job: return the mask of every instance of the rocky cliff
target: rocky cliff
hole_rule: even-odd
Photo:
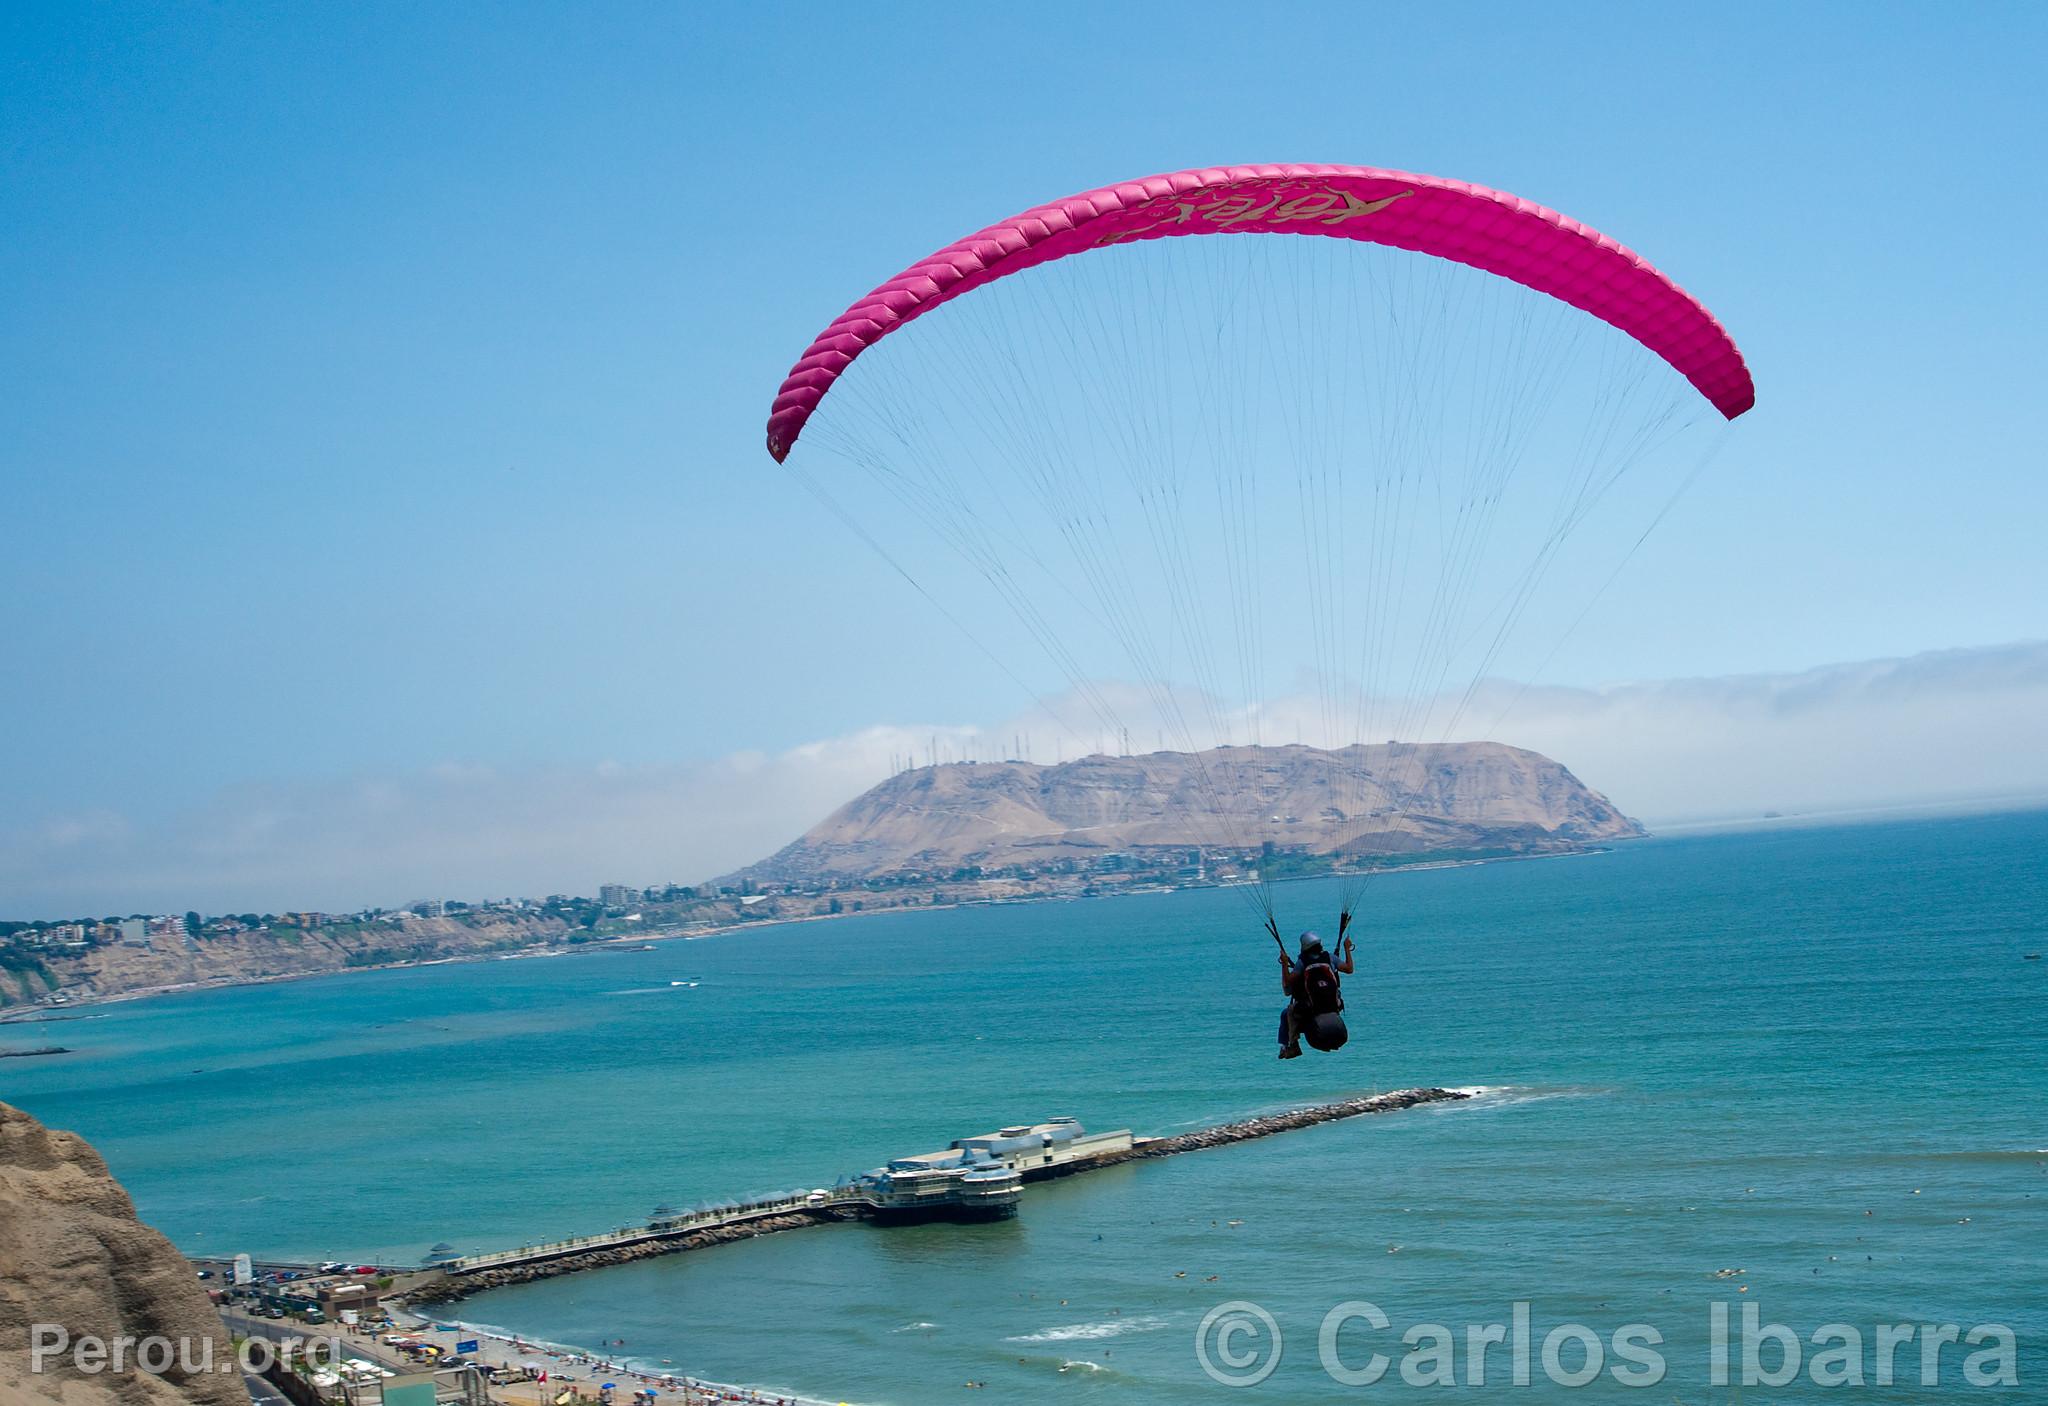
[[[304,930],[288,928],[262,929],[192,940],[157,938],[150,946],[104,945],[78,955],[51,955],[45,959],[55,986],[74,1000],[102,998],[121,994],[235,984],[414,961],[473,956],[534,946],[565,935],[570,929],[562,920],[540,916],[508,916],[426,919],[407,915],[401,919],[334,925]],[[24,976],[12,983],[0,978],[0,1009],[29,1004],[44,988]]]
[[[902,772],[847,804],[790,846],[733,877],[761,882],[851,878],[1092,858],[1105,853],[1199,847],[1216,852],[1254,852],[1267,843],[1289,853],[1357,857],[1493,850],[1537,852],[1641,834],[1641,827],[1556,762],[1532,752],[1495,743],[1359,745],[1333,752],[1302,746],[1221,748],[1198,754],[1163,752],[1131,757],[1094,756],[1052,767],[1020,762],[945,765]]]
[[[189,1264],[162,1235],[138,1222],[132,1202],[96,1152],[76,1134],[49,1130],[27,1114],[0,1102],[0,1406],[151,1406],[198,1402],[199,1406],[247,1406],[250,1397],[234,1367],[228,1336]],[[161,1376],[135,1370],[131,1345],[125,1370],[87,1370],[92,1360],[67,1351],[31,1371],[37,1325],[55,1325],[74,1344],[90,1338],[111,1346],[119,1339],[162,1338],[183,1349]],[[56,1340],[47,1328],[41,1341]]]

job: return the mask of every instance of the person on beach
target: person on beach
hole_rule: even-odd
[[[1315,932],[1302,932],[1298,955],[1291,960],[1283,948],[1279,956],[1283,992],[1290,998],[1279,1020],[1280,1059],[1292,1059],[1302,1055],[1300,1042],[1305,1036],[1312,1047],[1325,1052],[1340,1048],[1349,1037],[1341,1015],[1343,1004],[1339,975],[1354,972],[1354,945],[1348,937],[1343,939],[1341,960],[1333,959]]]

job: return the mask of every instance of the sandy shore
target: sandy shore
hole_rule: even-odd
[[[393,1316],[402,1324],[394,1331],[452,1352],[457,1341],[477,1341],[476,1359],[489,1365],[534,1372],[536,1380],[499,1382],[491,1387],[492,1398],[521,1406],[551,1406],[567,1391],[570,1401],[599,1401],[606,1383],[613,1384],[612,1398],[623,1406],[630,1406],[637,1393],[651,1392],[655,1406],[700,1406],[721,1402],[744,1403],[748,1406],[848,1406],[842,1403],[702,1380],[683,1373],[667,1362],[648,1363],[631,1355],[630,1346],[620,1342],[600,1351],[509,1336],[446,1319],[429,1319],[401,1311]],[[393,1350],[379,1345],[377,1351],[388,1356]],[[456,1325],[451,1328],[435,1327],[436,1323]],[[361,1335],[350,1334],[351,1340],[362,1341]]]

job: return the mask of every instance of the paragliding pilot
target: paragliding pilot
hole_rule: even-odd
[[[1343,1004],[1339,975],[1354,972],[1353,942],[1342,933],[1350,921],[1348,912],[1340,924],[1341,959],[1335,959],[1324,947],[1319,936],[1311,931],[1300,934],[1298,955],[1290,958],[1282,941],[1280,955],[1283,990],[1290,999],[1281,1016],[1279,1029],[1280,1059],[1299,1058],[1303,1038],[1315,1050],[1327,1052],[1343,1047],[1349,1036],[1342,1014]],[[1276,942],[1280,942],[1277,931],[1273,931]]]

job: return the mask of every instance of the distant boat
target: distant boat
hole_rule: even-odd
[[[669,983],[671,987],[695,988],[701,984],[698,980],[674,980]]]
[[[2042,954],[2038,952],[2024,954],[2023,960],[2030,961],[2040,961]]]

